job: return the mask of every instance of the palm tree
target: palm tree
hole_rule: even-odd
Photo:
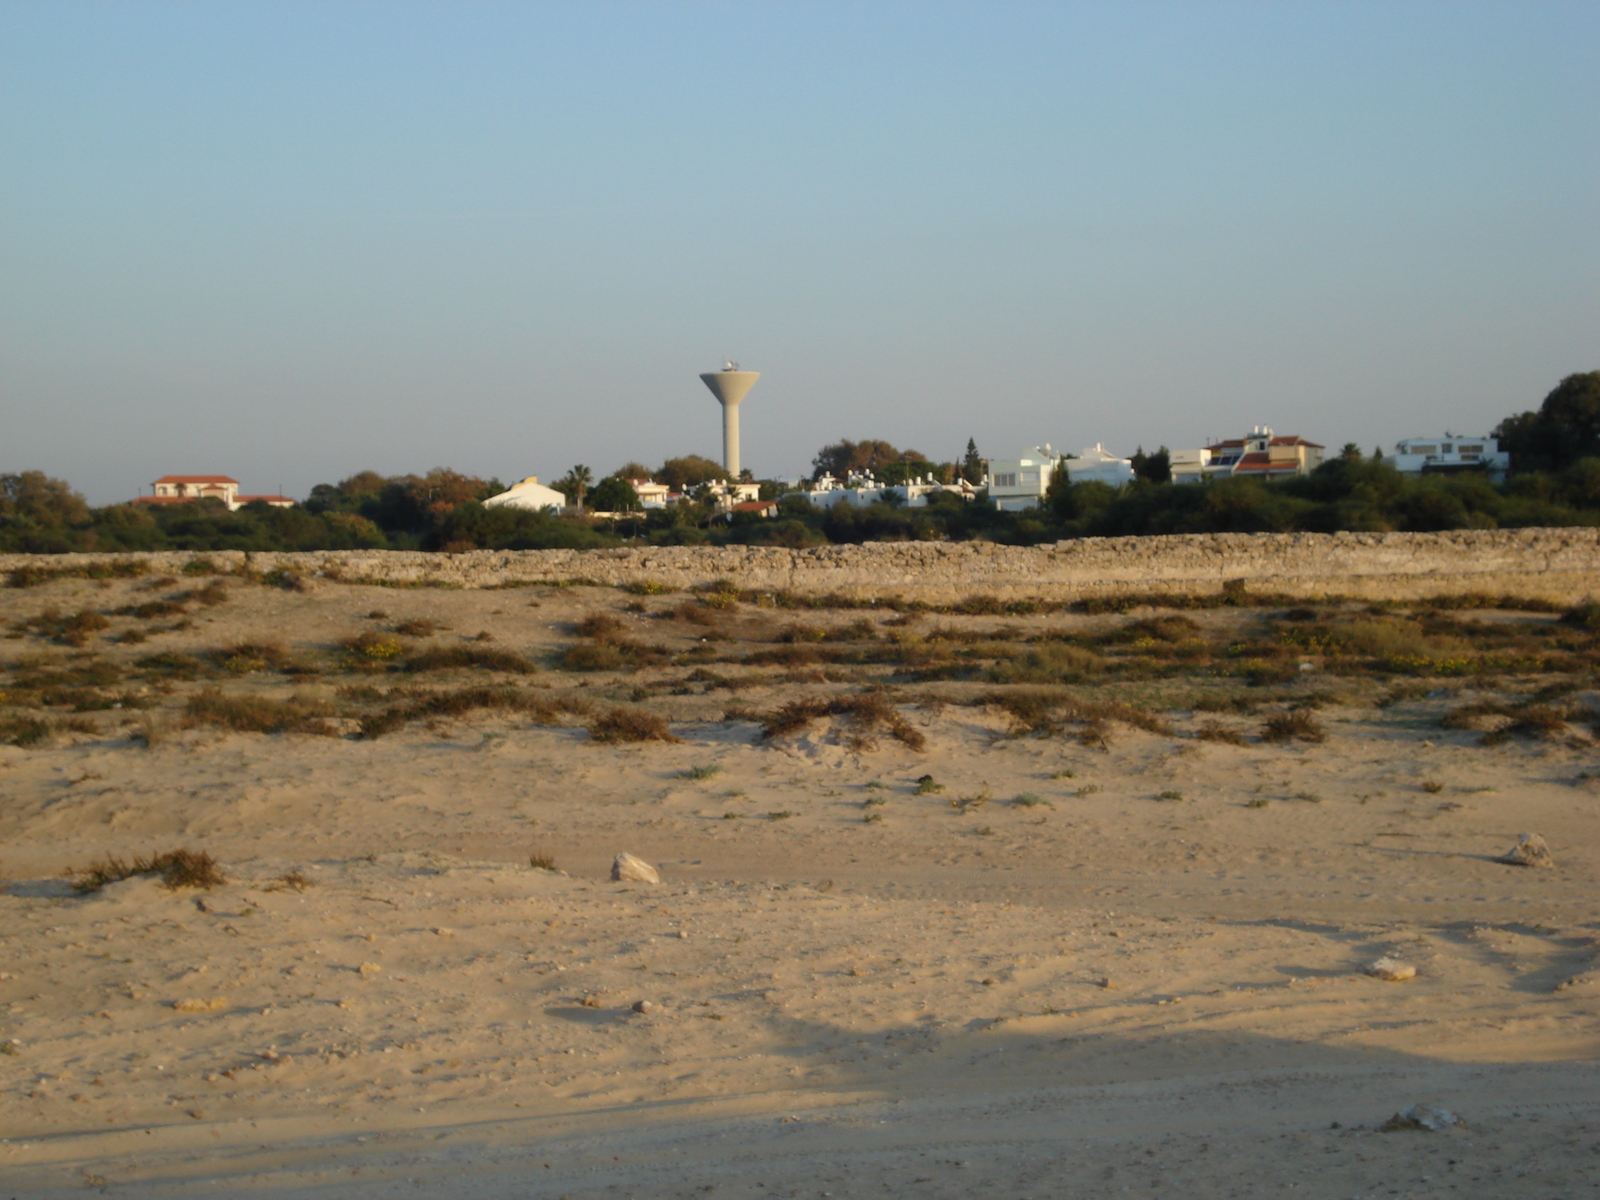
[[[575,503],[577,508],[581,510],[584,506],[585,497],[588,489],[593,480],[592,472],[586,465],[578,464],[573,467],[570,472],[570,477],[574,485],[576,493]]]

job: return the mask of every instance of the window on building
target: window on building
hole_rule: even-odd
[[[994,483],[996,487],[1008,488],[1017,486],[1017,473],[997,473],[994,477]]]

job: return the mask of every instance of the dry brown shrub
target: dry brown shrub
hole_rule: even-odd
[[[226,670],[235,674],[244,674],[267,670],[289,671],[297,665],[293,656],[282,644],[276,641],[245,641],[227,645],[211,652],[209,657]]]
[[[1286,743],[1296,739],[1313,743],[1323,743],[1326,739],[1326,731],[1310,712],[1304,709],[1296,709],[1270,717],[1262,729],[1263,740],[1276,743]]]
[[[479,687],[412,695],[403,703],[361,719],[360,733],[363,739],[375,739],[400,728],[414,720],[437,717],[459,717],[481,709],[517,711],[539,724],[556,724],[562,714],[582,714],[589,711],[589,706],[580,700],[503,686],[499,687]]]
[[[783,626],[778,632],[774,640],[783,644],[812,643],[824,641],[827,636],[827,631],[819,626],[798,622],[792,622]]]
[[[138,856],[127,862],[111,854],[92,863],[87,868],[69,873],[75,877],[73,886],[76,891],[86,894],[95,892],[110,884],[136,876],[159,876],[168,888],[192,887],[207,889],[222,885],[226,880],[213,856],[209,852],[178,849],[147,857]]]
[[[1080,738],[1088,744],[1103,744],[1108,740],[1110,723],[1115,722],[1153,733],[1171,736],[1173,732],[1169,722],[1151,710],[1115,701],[1089,701],[1065,691],[1038,688],[984,693],[976,698],[976,703],[998,707],[1009,714],[1014,721],[1013,736],[1060,733],[1068,723],[1086,727]]]
[[[1018,684],[1054,684],[1082,682],[1105,671],[1106,661],[1092,651],[1071,645],[1052,644],[1030,649],[1005,661],[999,662],[989,671],[990,678],[999,683]]]
[[[185,707],[185,727],[212,726],[239,732],[251,732],[268,734],[291,733],[332,736],[335,732],[326,719],[334,715],[333,706],[325,701],[298,696],[282,701],[258,696],[228,695],[215,688],[206,688],[189,699]]]
[[[406,637],[419,638],[431,636],[442,627],[439,623],[431,619],[423,618],[412,618],[397,623],[394,627],[394,633]]]
[[[626,627],[623,621],[611,613],[602,611],[590,614],[576,624],[575,630],[580,636],[590,638],[596,641],[614,641],[621,638]]]
[[[1195,737],[1201,740],[1238,745],[1247,745],[1247,739],[1238,731],[1227,727],[1215,721],[1209,721],[1202,725],[1195,733]]]
[[[665,719],[644,709],[616,707],[596,718],[589,726],[590,735],[596,741],[610,743],[633,743],[651,741],[675,743],[681,740],[672,734]]]
[[[873,734],[881,728],[911,749],[920,751],[926,747],[926,737],[900,714],[890,698],[882,692],[867,692],[848,696],[831,698],[813,697],[791,701],[763,719],[762,737],[769,739],[801,731],[816,721],[828,717],[842,717],[847,720],[849,729],[848,743],[853,750],[873,749],[876,744]]]
[[[452,669],[478,669],[518,674],[532,674],[538,670],[536,665],[524,657],[512,651],[473,646],[430,647],[409,657],[402,663],[405,670],[415,672]]]

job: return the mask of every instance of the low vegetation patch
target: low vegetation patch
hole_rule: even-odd
[[[210,657],[218,666],[232,674],[239,675],[272,670],[289,673],[295,673],[300,670],[300,665],[289,651],[278,641],[246,641],[230,644],[210,653]]]
[[[30,564],[14,568],[7,575],[8,586],[15,588],[35,587],[63,578],[108,579],[138,577],[149,573],[149,567],[142,560],[129,559],[125,560],[105,560],[70,566],[49,566]]]
[[[675,743],[681,740],[671,732],[665,719],[644,709],[616,707],[597,717],[589,726],[590,735],[596,741],[608,743],[632,743],[655,741]]]
[[[887,696],[878,691],[832,698],[814,697],[790,701],[763,720],[762,737],[769,739],[800,732],[819,720],[831,717],[844,718],[847,723],[847,743],[853,751],[875,749],[877,731],[884,731],[913,750],[923,750],[926,745],[926,737],[905,719]]]
[[[1087,745],[1106,744],[1112,723],[1119,723],[1153,733],[1170,736],[1174,730],[1162,716],[1146,708],[1110,700],[1086,700],[1067,691],[1020,689],[982,693],[975,703],[1001,708],[1013,719],[1012,736],[1060,734],[1069,726],[1078,726],[1080,741]]]
[[[1326,732],[1310,711],[1303,709],[1296,709],[1270,717],[1262,729],[1262,738],[1270,742],[1282,744],[1297,740],[1313,743],[1323,743],[1326,739]]]
[[[74,877],[73,888],[81,894],[92,894],[111,884],[138,876],[156,876],[170,889],[187,888],[211,889],[227,882],[213,856],[209,852],[177,849],[147,857],[138,856],[126,861],[112,854],[90,864],[87,868],[68,873]]]
[[[185,708],[185,726],[213,726],[235,731],[269,734],[288,733],[333,736],[336,732],[327,721],[334,715],[333,706],[325,701],[298,696],[282,701],[260,696],[226,694],[215,688],[207,688],[189,698]]]
[[[84,609],[72,614],[64,614],[53,605],[36,616],[13,623],[12,628],[19,632],[31,632],[60,644],[78,647],[86,645],[93,634],[109,627],[111,623],[107,617],[92,609]]]
[[[1015,657],[996,664],[988,673],[993,682],[1009,684],[1064,684],[1085,682],[1103,673],[1107,666],[1106,660],[1091,650],[1071,645],[1057,644],[1030,649]]]
[[[405,659],[403,665],[405,670],[415,672],[454,669],[478,669],[525,675],[538,672],[537,665],[513,651],[475,646],[434,647],[423,650]]]
[[[589,711],[589,706],[580,700],[506,686],[496,687],[486,686],[445,691],[408,694],[403,702],[361,719],[360,737],[371,740],[397,730],[414,720],[436,717],[459,717],[478,710],[514,711],[527,717],[537,724],[550,725],[558,723],[563,714],[582,714]]]
[[[350,656],[360,662],[385,663],[394,660],[404,652],[406,646],[395,637],[371,630],[340,640],[340,646]]]
[[[1203,724],[1195,733],[1195,737],[1201,740],[1236,745],[1247,745],[1247,738],[1237,730],[1229,728],[1216,721],[1210,721]]]

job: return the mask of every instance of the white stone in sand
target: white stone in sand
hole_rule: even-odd
[[[1538,834],[1524,833],[1519,836],[1518,844],[1505,854],[1499,857],[1497,861],[1512,865],[1546,868],[1554,866],[1553,857],[1543,837]]]
[[[1373,977],[1391,982],[1399,982],[1411,979],[1417,974],[1414,965],[1386,956],[1373,961],[1365,969],[1365,973]]]
[[[611,881],[628,882],[659,883],[658,871],[650,864],[630,853],[622,852],[615,857],[611,870]]]

